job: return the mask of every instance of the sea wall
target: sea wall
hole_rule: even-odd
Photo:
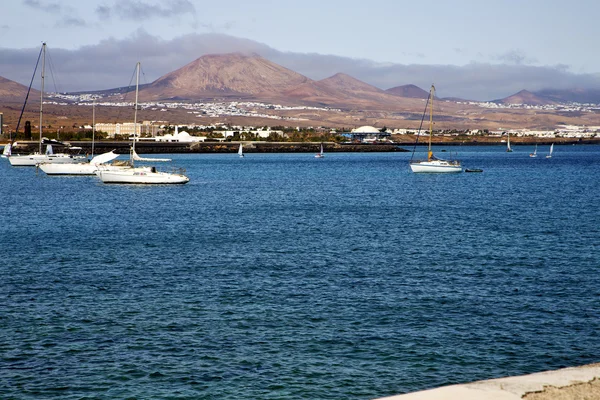
[[[136,153],[141,154],[190,153],[237,153],[240,142],[211,142],[189,143],[147,142],[136,142]],[[319,153],[321,143],[311,143],[303,142],[299,143],[281,142],[242,142],[244,149],[244,153]],[[407,150],[394,144],[350,144],[324,143],[324,152],[406,152]],[[113,150],[120,154],[128,154],[131,143],[126,141],[103,141],[94,143],[94,153],[101,153]],[[25,153],[37,151],[39,143],[31,141],[24,142],[19,140],[15,153]],[[91,153],[92,145],[91,141],[70,141],[71,146],[81,147],[81,153]],[[61,146],[53,146],[55,152],[61,151]]]

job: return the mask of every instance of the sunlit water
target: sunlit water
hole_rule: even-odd
[[[0,398],[31,399],[47,398],[76,399],[132,398],[141,399],[368,399],[473,380],[528,373],[600,361],[600,305],[599,200],[600,146],[555,146],[555,157],[546,160],[540,146],[536,160],[527,156],[533,148],[518,145],[512,154],[499,147],[449,147],[444,156],[456,151],[466,167],[483,168],[485,172],[444,175],[412,174],[408,167],[409,153],[360,154],[328,153],[324,159],[315,159],[313,154],[277,154],[173,155],[175,165],[186,168],[191,183],[179,187],[103,185],[96,177],[48,177],[32,168],[15,168],[0,159],[0,183],[2,255],[0,265]]]

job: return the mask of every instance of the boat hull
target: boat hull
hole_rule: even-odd
[[[12,155],[8,157],[9,161],[12,166],[35,166],[42,163],[62,164],[66,164],[79,163],[86,160],[85,156],[72,155],[66,154],[52,154],[48,155],[44,154],[31,154],[29,155]]]
[[[42,163],[38,165],[42,171],[48,175],[95,175],[96,170],[98,169],[98,165],[93,165],[89,163],[74,163],[70,164],[50,163]]]
[[[417,173],[459,173],[463,171],[462,166],[458,163],[453,163],[448,161],[442,160],[436,160],[434,161],[423,161],[411,163],[410,165],[412,172]]]
[[[153,170],[146,168],[128,168],[130,169],[116,170],[99,170],[95,173],[104,183],[123,184],[184,184],[189,182],[189,178],[184,175],[171,173],[153,171]]]

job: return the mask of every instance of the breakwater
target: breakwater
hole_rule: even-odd
[[[140,154],[191,153],[237,153],[240,142],[208,142],[190,143],[168,142],[147,142],[141,141],[136,143],[136,152]],[[321,142],[242,142],[245,153],[319,153]],[[353,144],[323,143],[325,152],[404,152],[409,151],[395,144]],[[94,150],[96,154],[113,150],[120,154],[128,154],[131,142],[126,141],[103,141],[94,143]],[[31,141],[19,141],[15,152],[25,153],[37,151],[39,142]],[[72,141],[68,143],[74,147],[80,147],[82,153],[91,153],[92,142],[88,141]],[[62,147],[54,146],[55,153]]]

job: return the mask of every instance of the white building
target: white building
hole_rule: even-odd
[[[207,138],[204,136],[191,136],[188,132],[184,131],[180,132],[178,130],[178,126],[175,126],[175,134],[166,134],[162,136],[155,136],[152,140],[163,142],[176,142],[187,143],[204,142]]]

